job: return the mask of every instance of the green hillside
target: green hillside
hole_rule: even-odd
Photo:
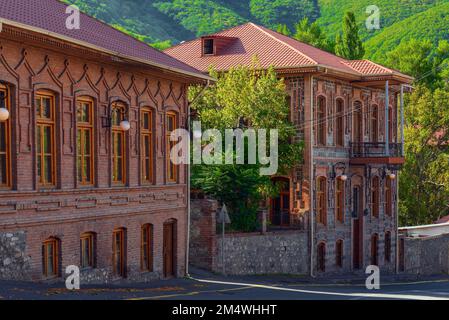
[[[280,24],[285,24],[292,32],[295,26],[303,17],[307,17],[312,21],[316,20],[323,29],[325,34],[330,40],[334,40],[336,35],[341,29],[342,19],[346,11],[353,11],[359,23],[361,35],[366,45],[366,56],[382,63],[384,54],[404,39],[413,38],[426,38],[435,42],[440,39],[449,39],[449,0],[254,0],[61,0],[67,3],[73,3],[79,6],[81,10],[103,21],[148,43],[166,41],[165,46],[194,38],[198,36],[211,33],[249,21],[255,22],[274,29]],[[365,28],[366,9],[370,4],[380,7],[381,30],[370,31]]]
[[[444,39],[449,40],[449,2],[437,6],[396,23],[385,29],[382,32],[368,40],[365,44],[368,57],[376,61],[383,62],[385,58],[385,54],[393,49],[402,41],[410,40],[411,38],[431,40],[436,46],[439,40]]]
[[[448,3],[449,0],[361,0],[318,0],[320,12],[320,16],[318,20],[319,24],[325,28],[329,36],[334,37],[341,28],[341,21],[346,11],[353,11],[360,25],[360,30],[362,38],[367,39],[371,37],[384,32],[385,28],[412,16],[430,9],[442,3]],[[380,11],[380,30],[368,30],[365,26],[365,20],[370,15],[366,13],[366,8],[371,5],[376,5]]]

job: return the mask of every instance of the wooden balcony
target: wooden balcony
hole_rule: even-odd
[[[405,162],[405,158],[402,154],[402,144],[398,143],[388,143],[389,149],[387,151],[387,144],[382,142],[376,143],[369,142],[365,143],[350,143],[350,164],[376,164],[397,165],[401,165]]]

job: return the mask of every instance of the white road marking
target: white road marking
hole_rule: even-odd
[[[239,286],[243,286],[255,288],[259,288],[279,291],[296,292],[301,293],[322,295],[337,296],[357,298],[368,298],[391,299],[421,300],[449,300],[449,297],[443,298],[426,295],[395,294],[377,293],[345,293],[333,292],[319,291],[296,289],[282,287],[278,287],[269,285],[253,284],[246,283],[230,282],[200,279],[192,278],[194,280],[204,283],[221,284],[226,285]]]

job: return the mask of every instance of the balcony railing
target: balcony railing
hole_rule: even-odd
[[[398,158],[403,157],[402,152],[402,143],[389,143],[389,151],[387,155],[386,148],[387,144],[382,142],[367,142],[365,143],[350,143],[351,151],[351,158],[373,158],[396,157]]]

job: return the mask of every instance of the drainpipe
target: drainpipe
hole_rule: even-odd
[[[191,192],[190,188],[191,184],[191,168],[190,163],[187,166],[187,216],[186,245],[185,268],[186,277],[190,277],[189,270],[189,264],[190,242],[190,237],[191,203]],[[193,102],[188,103],[187,110],[187,129],[190,134],[191,129],[190,127],[191,113],[191,106],[197,99],[203,95],[205,91],[209,88],[210,84],[210,80],[207,80],[207,84],[202,90],[192,101]],[[189,141],[188,150],[188,157],[190,160],[190,143]]]
[[[401,84],[400,89],[400,107],[401,125],[401,129],[400,127],[401,133],[401,156],[404,156],[405,152],[405,148],[404,144],[405,140],[404,133],[404,88],[403,84]]]
[[[389,82],[387,79],[385,86],[385,143],[386,141],[385,148],[385,156],[389,157],[388,156],[390,155],[389,144],[389,139],[390,141],[389,134]]]
[[[309,132],[310,136],[309,143],[309,153],[310,157],[309,174],[309,188],[310,206],[309,210],[310,214],[310,276],[315,278],[314,269],[314,225],[315,221],[314,216],[314,183],[313,170],[314,166],[313,153],[314,135],[313,137],[314,117],[314,107],[313,109],[314,102],[313,81],[313,77],[311,74],[310,81],[310,125]]]

